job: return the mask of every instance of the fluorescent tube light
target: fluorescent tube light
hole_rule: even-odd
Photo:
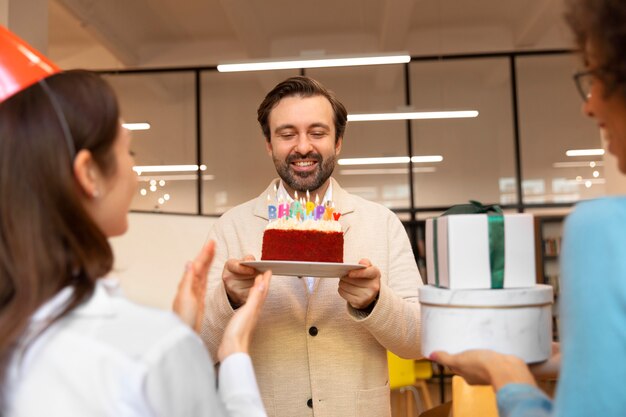
[[[387,164],[408,163],[411,159],[407,156],[402,157],[383,157],[361,158],[343,158],[338,160],[338,165],[366,165],[383,164]]]
[[[356,66],[392,64],[406,63],[410,61],[410,56],[405,53],[396,53],[394,54],[376,55],[366,56],[368,55],[350,57],[346,56],[340,57],[334,57],[330,56],[323,58],[295,59],[287,60],[263,60],[251,62],[243,62],[223,64],[219,64],[216,69],[220,72],[231,72],[254,71],[292,69],[328,67]]]
[[[571,157],[576,156],[593,156],[604,155],[605,152],[604,149],[579,149],[575,150],[567,150],[565,155]]]
[[[189,174],[181,174],[179,175],[160,175],[156,176],[159,180],[172,181],[193,181],[198,179],[197,175]],[[203,180],[215,180],[215,175],[211,174],[203,174],[202,177]],[[140,176],[137,181],[144,182],[149,182],[154,177],[144,177]]]
[[[431,156],[414,156],[411,158],[411,162],[416,163],[424,163],[435,162],[439,162],[443,161],[443,157],[440,155],[433,155]]]
[[[389,169],[347,169],[339,170],[339,175],[383,175],[387,174],[396,175],[400,174],[405,175],[409,172],[407,168],[391,168]],[[436,171],[436,167],[413,167],[413,173],[431,173]]]
[[[145,122],[140,122],[142,123],[123,123],[122,126],[127,129],[132,131],[139,130],[148,130],[152,127],[149,123]]]
[[[134,166],[133,170],[140,174],[148,172],[191,172],[198,171],[198,165],[158,165],[154,166]],[[201,172],[206,170],[206,165],[201,165],[200,168]]]
[[[408,163],[410,161],[414,163],[420,163],[439,162],[443,161],[443,157],[440,155],[432,155],[430,156],[414,156],[409,159],[409,156],[389,157],[358,158],[343,158],[338,160],[338,165],[364,165]]]
[[[582,184],[586,183],[597,184],[604,184],[606,183],[606,179],[602,178],[589,178],[587,179],[583,178],[578,178],[574,179],[568,179],[567,182],[571,184]]]
[[[553,163],[553,168],[580,168],[578,167],[587,168],[592,168],[605,165],[602,161],[574,161],[570,162],[559,162]]]
[[[348,115],[348,121],[373,121],[396,120],[428,119],[466,118],[474,118],[478,116],[479,112],[475,110],[465,110],[461,111],[435,111],[413,112],[372,113],[370,114],[352,114]]]

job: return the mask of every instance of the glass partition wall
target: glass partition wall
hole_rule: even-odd
[[[462,110],[478,111],[478,116],[470,118],[349,122],[340,158],[352,160],[353,164],[339,164],[333,176],[350,192],[380,203],[395,211],[411,231],[420,219],[439,213],[448,206],[472,199],[488,204],[501,204],[506,210],[521,211],[569,207],[573,202],[605,194],[602,157],[567,157],[566,150],[601,148],[600,138],[593,124],[580,115],[581,103],[571,77],[577,66],[576,56],[566,51],[530,52],[413,58],[409,64],[235,73],[218,73],[214,67],[117,71],[103,73],[118,93],[125,122],[148,122],[151,129],[132,132],[141,185],[132,204],[132,210],[215,216],[260,194],[276,174],[256,117],[256,109],[266,94],[275,84],[292,75],[305,74],[317,79],[336,93],[351,114]],[[364,165],[356,158],[413,156],[412,162]],[[441,157],[424,163],[420,157]]]

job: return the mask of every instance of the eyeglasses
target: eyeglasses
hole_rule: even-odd
[[[597,72],[596,70],[588,70],[576,72],[573,76],[577,89],[581,96],[583,101],[587,101],[591,95],[591,89],[593,82],[593,78],[596,76]]]

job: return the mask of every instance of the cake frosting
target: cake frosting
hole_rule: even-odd
[[[266,230],[276,229],[283,230],[311,230],[325,232],[341,232],[341,225],[338,221],[332,220],[315,220],[309,219],[302,221],[300,221],[294,218],[282,218],[271,222],[266,226]]]

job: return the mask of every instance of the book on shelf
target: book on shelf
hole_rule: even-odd
[[[558,256],[560,252],[561,242],[561,237],[556,237],[552,238],[546,238],[543,240],[544,250],[544,256]]]

